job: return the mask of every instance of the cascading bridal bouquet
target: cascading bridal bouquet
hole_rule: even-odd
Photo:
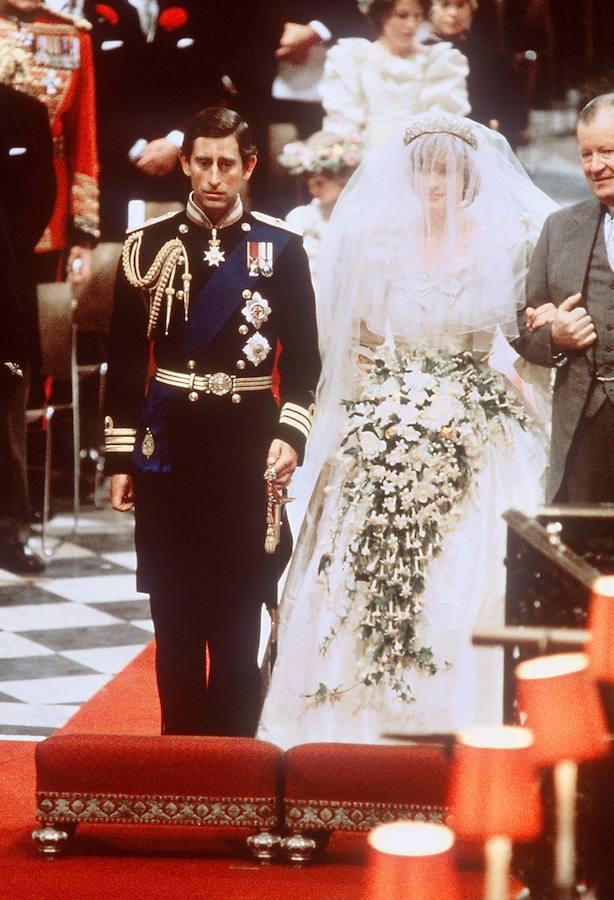
[[[325,577],[337,551],[343,524],[351,510],[356,520],[344,559],[348,605],[340,620],[358,603],[365,604],[359,631],[364,647],[362,682],[367,685],[387,683],[404,702],[413,700],[405,675],[412,669],[434,674],[448,664],[436,660],[433,649],[420,641],[419,630],[427,569],[431,560],[440,552],[446,533],[462,514],[461,506],[483,461],[484,431],[504,429],[512,418],[526,428],[529,418],[520,400],[502,376],[468,353],[448,356],[421,350],[409,352],[386,348],[374,362],[359,399],[343,402],[348,414],[338,456],[347,464],[330,550],[320,559],[319,570]],[[348,689],[320,684],[314,700],[334,699]],[[332,629],[321,650],[325,653],[336,632]]]

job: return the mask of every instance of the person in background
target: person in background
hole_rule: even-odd
[[[366,34],[365,22],[358,9],[354,0],[336,0],[335,4],[327,0],[279,0],[271,3],[272,24],[271,33],[279,40],[274,52],[276,68],[272,89],[273,104],[272,119],[276,122],[290,122],[296,125],[298,138],[303,140],[321,127],[323,112],[319,90],[319,84],[322,74],[328,46],[342,37]]]
[[[0,379],[0,567],[20,575],[37,575],[44,569],[43,562],[29,547],[30,521],[26,452],[26,407],[31,377],[40,371],[36,287],[34,273],[34,249],[49,221],[55,202],[55,180],[52,139],[46,107],[33,97],[0,83],[0,220],[2,244],[0,252],[0,276],[2,280],[0,291],[1,326]]]
[[[532,258],[527,285],[527,316],[521,311],[518,319],[520,335],[514,346],[518,353],[530,362],[556,370],[552,408],[552,442],[547,501],[589,504],[614,502],[614,467],[611,450],[614,434],[614,92],[595,97],[580,111],[577,129],[578,144],[585,176],[595,197],[556,212],[547,219]]]
[[[347,138],[324,132],[316,132],[306,141],[287,144],[279,158],[279,162],[293,176],[301,176],[312,199],[309,204],[295,207],[286,215],[286,220],[291,227],[302,233],[304,247],[309,260],[311,275],[317,299],[317,273],[319,254],[324,241],[329,220],[340,193],[361,159],[362,147],[358,138]]]
[[[376,39],[372,41],[360,38],[342,39],[329,51],[320,88],[325,114],[323,129],[340,134],[359,134],[368,149],[378,145],[393,125],[413,114],[436,110],[462,115],[469,112],[466,81],[468,70],[467,62],[460,52],[447,43],[426,47],[417,41],[418,29],[424,18],[426,7],[423,0],[358,0],[358,4],[376,33]]]
[[[327,44],[341,35],[359,33],[364,24],[353,0],[275,0],[265,3],[255,0],[193,2],[180,3],[190,17],[187,26],[195,42],[193,50],[198,63],[189,77],[181,73],[187,53],[178,54],[174,64],[171,59],[161,70],[164,78],[176,79],[178,86],[175,90],[177,101],[164,109],[171,114],[163,123],[158,121],[163,105],[156,101],[156,110],[151,113],[148,135],[156,134],[141,151],[136,164],[143,173],[163,177],[172,172],[177,164],[180,135],[173,131],[183,128],[186,111],[182,109],[187,99],[196,95],[199,109],[208,103],[217,103],[234,108],[249,121],[259,150],[259,164],[250,183],[250,197],[256,205],[264,202],[278,212],[286,212],[289,207],[282,184],[271,177],[268,150],[270,124],[281,121],[294,123],[303,138],[321,126],[322,110],[317,88]],[[134,6],[143,5],[139,0],[131,0]],[[178,32],[180,42],[184,35]]]
[[[83,13],[91,23],[97,86],[97,112],[100,130],[101,202],[101,232],[106,241],[121,241],[129,222],[129,204],[132,200],[161,203],[181,203],[184,187],[178,163],[181,132],[185,122],[207,103],[217,101],[222,92],[221,73],[215,67],[216,53],[212,53],[200,29],[199,4],[191,0],[153,0],[110,0],[106,3],[84,0]]]
[[[42,101],[46,107],[53,138],[54,162],[57,190],[55,206],[36,248],[38,281],[53,281],[65,271],[78,281],[88,279],[91,262],[91,249],[99,238],[98,183],[94,74],[89,24],[84,20],[50,11],[38,0],[0,0],[0,83],[7,84]]]
[[[527,105],[519,74],[508,56],[497,48],[495,35],[488,35],[474,25],[473,20],[478,7],[478,0],[433,0],[430,10],[431,35],[423,42],[428,45],[434,45],[440,42],[449,42],[467,58],[469,69],[467,84],[472,119],[502,132],[513,148],[523,140],[527,124]]]

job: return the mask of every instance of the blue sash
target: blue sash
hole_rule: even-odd
[[[256,278],[249,276],[247,262],[247,242],[267,241],[273,244],[273,267],[293,233],[261,223],[254,223],[252,227],[237,244],[220,268],[211,275],[197,296],[190,303],[189,321],[183,335],[181,348],[182,354],[189,358],[195,356],[210,344],[235,311],[238,306],[244,302],[242,295],[244,289],[256,290],[269,280],[260,276]]]

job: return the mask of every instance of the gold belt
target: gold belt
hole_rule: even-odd
[[[155,378],[158,382],[176,387],[183,388],[189,391],[188,398],[193,402],[197,401],[200,393],[213,394],[217,396],[232,395],[231,399],[236,403],[240,402],[239,393],[266,390],[270,390],[272,383],[272,376],[246,377],[240,377],[220,372],[202,375],[184,373],[158,368],[155,374]]]

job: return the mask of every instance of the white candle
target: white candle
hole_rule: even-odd
[[[563,888],[572,888],[575,884],[575,872],[576,866],[575,843],[576,794],[577,786],[577,763],[570,760],[562,760],[557,763],[554,769],[554,778],[556,802],[556,818],[555,869],[555,886]]]
[[[485,846],[486,868],[485,900],[508,900],[509,894],[509,870],[512,852],[512,843],[510,838],[506,836],[494,836],[487,840]]]

